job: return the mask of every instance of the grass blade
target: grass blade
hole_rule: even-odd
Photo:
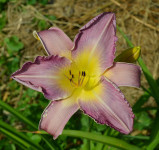
[[[12,114],[25,123],[34,129],[37,129],[37,126],[31,122],[31,121],[26,118],[20,113],[18,112],[10,106],[2,101],[1,99],[0,102],[0,106],[4,109],[11,113]]]
[[[141,57],[139,57],[138,62],[139,64],[142,69],[146,79],[147,79],[148,82],[152,92],[153,96],[155,99],[157,104],[159,105],[159,91],[158,93],[159,89],[159,88],[156,81],[153,79],[152,75],[144,63]]]
[[[0,120],[0,130],[1,132],[17,142],[25,146],[26,147],[33,147],[35,149],[43,150],[43,148],[39,145],[35,143],[26,136],[23,134],[19,132],[14,128]]]
[[[156,115],[155,121],[152,130],[153,128],[151,135],[151,139],[148,145],[147,150],[153,150],[158,144],[159,146],[159,110]]]
[[[117,26],[118,31],[119,31],[126,41],[130,47],[131,48],[135,47],[134,46],[130,40],[128,38],[125,33],[121,30],[119,26]]]
[[[123,137],[130,138],[130,139],[134,139],[145,140],[149,140],[151,138],[149,136],[145,136],[139,135],[135,136],[129,135],[123,135]]]
[[[136,150],[142,150],[136,146],[130,144],[124,141],[113,137],[100,135],[98,134],[87,132],[83,131],[69,130],[64,130],[62,134],[63,135],[74,137],[84,138],[98,142],[100,142],[108,145],[111,146],[118,148],[120,148],[126,150],[131,150],[129,149]]]
[[[7,132],[9,131],[5,129],[0,127],[0,132],[6,136],[10,139],[12,140],[23,149],[25,150],[27,147],[27,149],[32,146],[29,145],[29,144],[22,140],[20,138],[9,132]]]
[[[140,111],[141,108],[143,104],[147,102],[149,100],[150,96],[148,92],[144,92],[144,93],[133,106],[133,108],[132,106],[133,112],[137,112]]]
[[[37,130],[38,125],[36,125],[30,121],[30,120],[25,117],[20,113],[18,112],[13,108],[7,104],[5,103],[1,100],[0,101],[0,105],[1,107],[9,112],[15,116],[23,122],[31,127],[35,130]],[[50,143],[49,143],[47,139],[46,140],[44,136],[42,136],[42,138],[51,150],[55,150],[55,148],[51,145],[55,143],[54,142]],[[55,147],[57,147],[56,145]]]
[[[63,130],[63,132],[61,136],[63,135],[68,136],[82,138],[82,139],[85,138],[89,140],[96,141],[94,142],[99,142],[110,146],[126,150],[140,150],[142,149],[134,145],[132,145],[124,141],[113,137],[97,134],[89,132],[84,131],[70,130]],[[48,134],[47,132],[43,131],[35,131],[32,133],[43,134]]]

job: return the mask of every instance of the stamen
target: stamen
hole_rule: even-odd
[[[81,76],[79,85],[81,86],[83,84],[84,80],[86,74],[85,71],[82,71],[82,78]]]
[[[78,84],[73,81],[74,76],[71,72],[71,70],[69,70],[69,72],[71,76],[71,79],[70,77],[66,77],[68,76],[64,74],[64,75],[68,80],[69,78],[69,80],[73,87],[74,86],[78,87]]]
[[[65,77],[70,80],[71,79],[64,74]]]
[[[79,84],[77,85],[81,86],[83,82],[84,78],[84,71],[82,71],[82,74],[79,78]]]
[[[85,77],[82,77],[82,79],[80,83],[80,87],[82,85]]]
[[[77,87],[82,86],[82,85],[84,81],[86,76],[86,72],[84,71],[79,72],[81,71],[79,71],[78,79],[78,83],[76,83],[76,79],[74,82],[75,77],[74,73],[73,75],[70,69],[69,72],[70,77],[68,77],[65,75],[66,78],[68,78],[72,86],[73,86]]]
[[[85,70],[83,73],[83,76],[86,76]]]
[[[78,86],[72,79],[71,77],[70,81],[72,85],[73,86],[79,87]]]
[[[81,74],[79,70],[79,73],[78,82],[78,86],[80,83],[80,78]]]
[[[70,76],[71,74],[71,70],[69,70]]]

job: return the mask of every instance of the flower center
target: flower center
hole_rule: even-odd
[[[89,91],[93,89],[97,86],[99,85],[100,76],[101,74],[100,59],[97,54],[90,57],[90,52],[86,50],[85,52],[81,53],[73,59],[71,64],[70,66],[66,66],[60,69],[58,75],[60,77],[58,81],[57,81],[59,85],[62,89],[67,91],[71,91],[75,89],[81,91],[79,90]]]

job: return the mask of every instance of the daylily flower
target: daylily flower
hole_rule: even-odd
[[[131,108],[118,87],[119,86],[126,86],[139,87],[140,83],[140,69],[137,65],[125,63],[114,62],[115,54],[115,43],[117,39],[116,34],[116,22],[114,13],[102,13],[93,19],[81,28],[73,43],[63,31],[58,28],[53,27],[47,30],[34,34],[42,43],[49,56],[38,56],[34,62],[26,62],[21,69],[15,72],[12,76],[13,79],[33,89],[43,93],[45,97],[51,101],[47,108],[43,112],[39,126],[39,130],[45,130],[56,139],[61,134],[64,127],[70,118],[77,110],[81,109],[86,114],[94,119],[97,123],[109,125],[111,127],[125,134],[129,134],[133,128],[133,121],[134,115]]]

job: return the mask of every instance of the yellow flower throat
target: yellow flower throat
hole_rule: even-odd
[[[66,91],[71,91],[69,92],[76,90],[76,93],[80,93],[81,96],[88,97],[85,99],[92,98],[92,89],[94,92],[94,90],[98,92],[101,91],[101,86],[99,86],[101,81],[100,80],[101,75],[100,64],[100,60],[98,56],[98,54],[94,55],[89,59],[88,58],[90,57],[90,53],[85,51],[85,53],[83,53],[77,56],[75,60],[72,61],[71,65],[60,69],[59,72],[58,76],[61,78],[57,81],[61,88]],[[79,94],[75,94],[76,96],[79,95]]]

